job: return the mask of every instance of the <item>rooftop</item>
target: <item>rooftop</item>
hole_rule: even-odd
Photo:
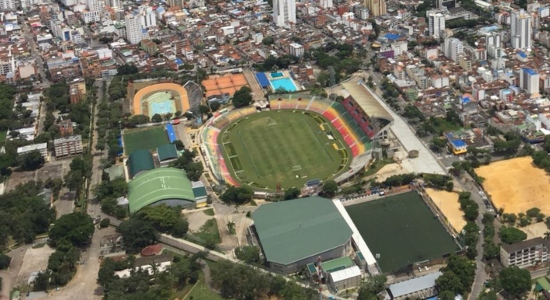
[[[173,144],[167,144],[157,147],[157,153],[159,161],[169,160],[170,159],[174,159],[178,157],[176,146]]]
[[[134,213],[147,206],[163,200],[171,200],[175,199],[193,202],[195,199],[192,188],[191,183],[187,178],[184,171],[176,168],[160,168],[151,170],[136,178],[130,181],[128,187],[128,196],[130,213]]]
[[[395,298],[399,297],[407,295],[420,291],[435,287],[436,283],[435,282],[438,277],[443,274],[440,272],[436,272],[424,276],[408,280],[394,284],[390,285],[388,289],[389,289],[394,299]]]
[[[540,237],[536,237],[536,238],[531,239],[512,244],[507,244],[503,243],[501,246],[503,249],[509,253],[524,249],[543,244],[544,245],[549,246],[549,241],[545,240],[544,239]]]
[[[319,197],[305,198],[281,202],[264,204],[251,214],[267,261],[283,264],[289,264],[343,245],[351,238],[352,232],[350,228],[331,200]]]
[[[330,275],[332,278],[332,282],[336,282],[340,281],[359,276],[361,276],[361,271],[359,267],[357,266],[352,266],[352,267],[344,269],[331,273]]]
[[[155,167],[152,155],[149,150],[139,150],[132,153],[127,160],[127,164],[129,168],[129,172],[131,177],[135,176],[138,173],[142,171],[154,169]]]
[[[354,264],[350,257],[346,256],[344,257],[343,257],[323,262],[321,264],[323,271],[329,273],[348,268],[354,265]]]

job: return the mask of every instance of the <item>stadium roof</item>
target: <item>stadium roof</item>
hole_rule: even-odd
[[[178,155],[176,147],[174,144],[166,144],[161,146],[157,147],[157,153],[159,161],[169,160],[170,159],[174,159],[178,157]]]
[[[407,295],[420,291],[435,287],[437,278],[443,274],[440,272],[436,272],[424,276],[405,281],[390,285],[388,289],[389,289],[394,299],[395,298],[399,297]]]
[[[363,80],[358,77],[354,77],[349,80],[341,84],[354,99],[368,116],[374,118],[378,118],[385,119],[389,121],[393,121],[393,119],[389,112],[380,104],[372,93],[358,81]]]
[[[127,164],[129,168],[130,177],[134,177],[138,173],[142,171],[154,169],[155,167],[152,154],[149,150],[137,150],[130,155],[127,161]]]
[[[129,213],[133,213],[147,206],[162,200],[172,200],[174,199],[194,202],[195,198],[193,192],[191,183],[186,176],[184,170],[169,168],[160,168],[149,171],[142,175],[130,181],[128,187]]]
[[[305,198],[262,205],[251,214],[265,255],[268,261],[286,265],[321,253],[345,244],[351,237],[352,231],[335,206],[332,200],[319,197]]]

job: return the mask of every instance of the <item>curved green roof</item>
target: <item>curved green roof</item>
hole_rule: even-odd
[[[145,170],[150,170],[155,168],[153,157],[149,150],[139,150],[132,153],[129,157],[127,161],[129,168],[130,177],[134,177],[138,173]]]
[[[195,199],[192,188],[192,184],[186,176],[184,170],[173,168],[158,168],[147,172],[129,182],[128,191],[129,209],[131,214],[147,206],[163,200],[171,200],[175,199],[179,200],[194,201]]]

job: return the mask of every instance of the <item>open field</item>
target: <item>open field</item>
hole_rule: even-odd
[[[153,127],[147,127],[128,130],[124,130],[123,138],[125,155],[129,156],[135,151],[144,149],[148,150],[152,150],[156,148],[169,142],[167,134],[163,126],[157,126]]]
[[[535,207],[539,208],[544,214],[550,215],[550,178],[545,171],[534,166],[530,157],[522,157],[496,162],[486,166],[479,167],[475,171],[478,175],[484,178],[483,186],[493,203],[498,209],[502,208],[505,213],[524,213],[529,209]]]
[[[416,191],[396,195],[347,207],[345,208],[373,254],[381,256],[376,260],[383,272],[393,272],[404,269],[410,264],[430,259],[436,259],[459,250],[458,246],[453,239],[447,232],[436,216],[432,213]]]
[[[187,300],[201,299],[202,300],[220,300],[224,299],[219,295],[209,289],[206,284],[205,281],[204,273],[200,271],[199,279],[197,282],[186,296],[184,299]]]
[[[225,160],[232,175],[240,182],[261,189],[274,189],[279,182],[283,188],[300,187],[309,180],[318,179],[323,180],[330,178],[343,171],[350,164],[351,154],[349,148],[345,146],[339,133],[321,117],[303,113],[299,111],[270,111],[253,114],[243,118],[226,127],[219,136],[219,140]]]
[[[427,193],[436,205],[441,211],[452,227],[458,232],[460,232],[466,224],[466,222],[463,216],[464,213],[460,210],[459,196],[457,193],[427,188],[426,191]]]
[[[540,223],[536,223],[523,227],[519,228],[527,234],[527,240],[530,239],[537,238],[535,237],[540,237],[544,238],[545,237],[545,233],[549,232],[548,228],[544,222],[538,222]]]

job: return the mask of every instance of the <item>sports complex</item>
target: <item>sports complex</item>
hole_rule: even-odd
[[[133,115],[144,115],[151,117],[156,114],[160,115],[164,115],[169,113],[174,114],[179,111],[182,114],[189,111],[196,112],[202,98],[202,94],[201,87],[195,83],[190,81],[183,85],[170,82],[161,82],[158,80],[137,80],[129,84],[128,88],[131,93],[127,94],[131,97],[130,106],[131,104],[131,111]]]
[[[451,235],[445,228],[439,219],[430,209],[416,191],[409,192],[346,207],[347,212],[371,251],[375,255],[379,268],[386,273],[392,273],[410,269],[415,264],[440,259],[460,250],[460,248]]]
[[[391,124],[392,120],[391,116],[363,86],[356,84],[358,88],[346,93],[345,100],[341,103],[321,97],[304,94],[271,95],[265,107],[250,107],[229,111],[209,120],[201,134],[202,142],[201,149],[214,176],[220,181],[235,185],[248,185],[257,190],[273,190],[278,186],[283,188],[300,187],[310,180],[320,180],[333,179],[338,182],[344,181],[358,172],[370,161],[372,154],[373,140]]]

